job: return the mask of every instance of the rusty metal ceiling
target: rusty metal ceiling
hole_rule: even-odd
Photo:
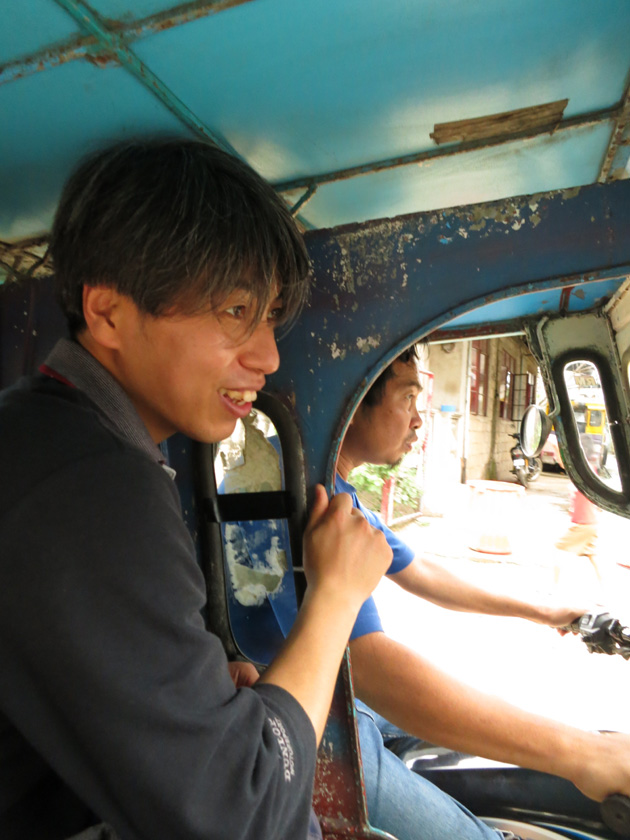
[[[3,0],[0,33],[0,111],[3,115],[0,153],[0,240],[12,243],[38,237],[47,231],[62,184],[78,157],[112,140],[149,134],[202,137],[235,151],[278,187],[306,228],[322,228],[629,177],[630,133],[630,4],[625,0],[532,0],[520,4],[494,0],[389,0],[304,0],[204,0],[176,6],[163,0]]]

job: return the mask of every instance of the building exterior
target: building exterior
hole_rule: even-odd
[[[504,336],[427,345],[422,365],[433,374],[431,404],[424,407],[426,441],[424,455],[422,512],[440,514],[457,494],[456,487],[470,480],[487,479],[512,482],[510,448],[515,444],[510,435],[518,431],[524,409],[535,400],[537,364],[522,336]]]

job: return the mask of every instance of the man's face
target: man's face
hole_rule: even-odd
[[[372,406],[361,404],[357,410],[346,434],[343,447],[348,449],[355,464],[366,463],[396,465],[412,447],[417,438],[416,430],[421,427],[422,421],[417,411],[416,402],[421,389],[416,363],[393,362],[393,376],[387,380],[380,403]]]
[[[235,291],[214,311],[191,315],[176,314],[154,317],[141,313],[129,299],[125,299],[126,312],[121,333],[123,342],[116,356],[114,374],[131,399],[154,440],[158,442],[177,431],[201,442],[218,442],[231,434],[238,419],[248,415],[258,391],[264,386],[265,376],[278,369],[279,359],[274,333],[277,318],[281,311],[281,302],[278,298],[268,305],[260,321],[252,326],[253,301],[247,292]]]

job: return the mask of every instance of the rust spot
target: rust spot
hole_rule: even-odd
[[[119,65],[120,63],[119,59],[112,53],[105,51],[94,53],[87,53],[85,57],[88,62],[101,69],[114,65]]]
[[[575,287],[573,286],[568,286],[563,288],[561,293],[559,305],[559,311],[564,314],[568,311],[569,304],[570,298],[572,292]]]
[[[122,31],[127,39],[131,39],[155,33],[166,31],[189,22],[216,14],[231,8],[240,6],[253,0],[229,0],[201,2],[194,0],[155,14],[134,22],[123,23],[115,20],[107,21],[110,29]]]
[[[104,22],[106,29],[111,32],[120,32],[126,29],[130,26],[131,20],[131,15],[130,20],[125,23],[125,22],[112,18],[107,18]]]

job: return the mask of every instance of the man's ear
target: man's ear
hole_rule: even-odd
[[[118,349],[120,342],[119,322],[122,312],[122,297],[115,289],[105,286],[83,286],[83,310],[88,332],[96,343],[110,349]]]

